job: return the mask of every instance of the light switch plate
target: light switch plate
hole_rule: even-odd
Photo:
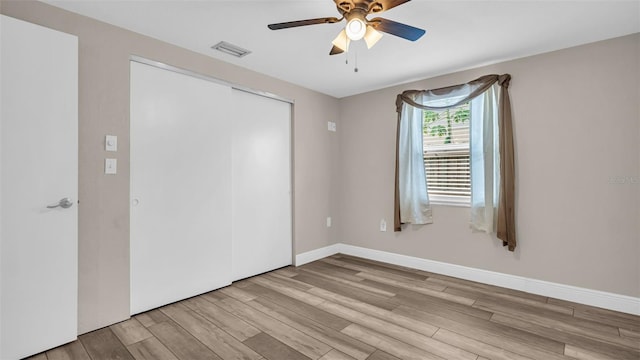
[[[110,158],[106,158],[108,159],[105,159],[105,174],[111,174],[109,175],[116,174],[117,174],[117,159]]]
[[[328,131],[335,132],[336,132],[336,123],[334,122],[329,121],[328,124]]]
[[[381,219],[380,222],[380,231],[382,232],[386,232],[387,228],[387,225],[385,219]]]
[[[117,136],[111,135],[106,135],[105,138],[105,150],[114,152],[117,151]]]

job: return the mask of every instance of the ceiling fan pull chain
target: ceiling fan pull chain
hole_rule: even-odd
[[[345,55],[345,64],[348,65],[349,63],[349,52],[348,47],[344,53]]]
[[[355,54],[355,63],[354,72],[358,73],[358,54],[356,49]]]

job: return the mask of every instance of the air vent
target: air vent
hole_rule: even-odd
[[[222,41],[211,47],[214,49],[233,56],[240,58],[245,56],[251,53],[251,51],[244,49],[232,44],[228,43],[224,41]]]

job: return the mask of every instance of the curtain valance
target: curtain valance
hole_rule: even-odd
[[[511,78],[510,74],[506,74],[500,75],[493,74],[486,75],[464,84],[456,85],[437,89],[425,90],[407,90],[397,96],[396,103],[397,112],[401,113],[403,102],[417,108],[424,110],[443,110],[461,105],[478,96],[490,88],[493,84],[498,83],[504,90],[508,89],[509,83]],[[422,95],[423,103],[419,103],[415,101],[418,95]],[[455,102],[445,103],[445,99],[455,99]]]

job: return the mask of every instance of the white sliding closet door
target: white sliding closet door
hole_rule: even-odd
[[[0,261],[0,360],[17,360],[74,340],[77,336],[78,262],[78,208],[77,199],[78,163],[78,43],[77,37],[9,17],[0,14]]]
[[[291,105],[285,102],[237,90],[233,90],[234,105],[232,166],[233,186],[233,279],[237,280],[292,264],[291,166],[291,139],[290,135]]]
[[[131,314],[137,313],[228,285],[231,281],[231,138],[232,122],[228,114],[231,100],[231,88],[206,80],[138,63],[131,62]]]

